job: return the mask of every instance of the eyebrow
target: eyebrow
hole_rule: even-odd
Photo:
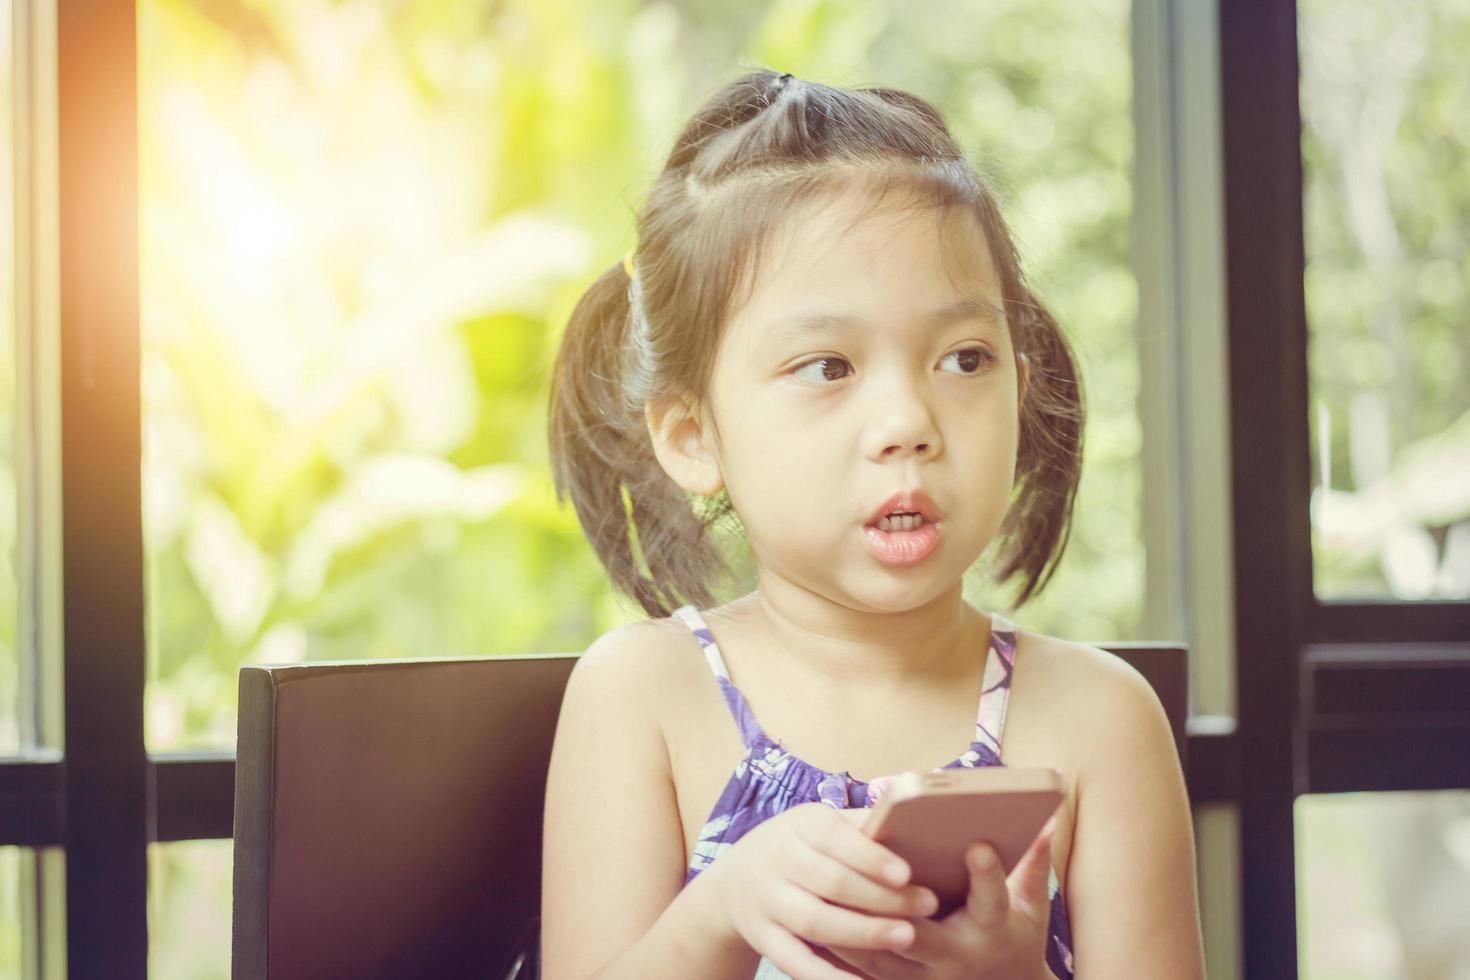
[[[775,333],[776,338],[781,339],[847,331],[853,327],[871,328],[870,322],[858,315],[821,313],[805,315],[781,322]],[[999,323],[1005,320],[1004,308],[989,298],[982,296],[967,296],[930,312],[926,319],[936,327],[967,320],[980,319]]]

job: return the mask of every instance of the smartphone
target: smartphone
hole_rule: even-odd
[[[1061,776],[1054,769],[992,766],[922,772],[914,771],[896,774],[862,826],[868,835],[907,861],[912,869],[911,882],[932,889],[939,899],[939,909],[930,918],[942,918],[964,903],[969,892],[969,872],[963,855],[972,842],[986,841],[996,849],[1006,874],[1010,873],[1065,797]]]

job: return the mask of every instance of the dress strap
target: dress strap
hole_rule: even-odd
[[[1014,663],[1018,627],[1012,621],[998,613],[991,613],[991,629],[986,655],[981,694],[978,706],[974,741],[994,753],[999,760]],[[717,679],[727,706],[747,747],[755,745],[765,735],[743,695],[731,680],[718,645],[699,611],[692,605],[687,604],[674,610],[674,615],[688,626],[703,650],[707,664]]]
[[[999,757],[1013,670],[1017,628],[1014,623],[998,613],[991,613],[991,630],[977,715],[975,741],[995,753]]]
[[[686,604],[674,610],[674,615],[688,626],[704,651],[706,661],[718,682],[727,705],[734,719],[744,744],[748,748],[756,744],[764,735],[745,699],[730,679],[724,660],[710,630],[697,609],[692,605]]]

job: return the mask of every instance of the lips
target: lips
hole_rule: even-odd
[[[898,513],[917,513],[922,515],[926,521],[936,522],[940,519],[938,509],[926,493],[920,489],[900,491],[891,496],[872,513],[867,522],[868,527],[874,525],[886,515]]]

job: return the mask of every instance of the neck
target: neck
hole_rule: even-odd
[[[973,671],[977,649],[983,649],[990,626],[989,619],[965,602],[958,582],[955,588],[922,605],[898,611],[850,607],[805,590],[790,587],[762,588],[733,603],[760,629],[764,657],[780,661],[780,668],[825,686],[851,690],[950,680],[958,671],[967,674]]]

